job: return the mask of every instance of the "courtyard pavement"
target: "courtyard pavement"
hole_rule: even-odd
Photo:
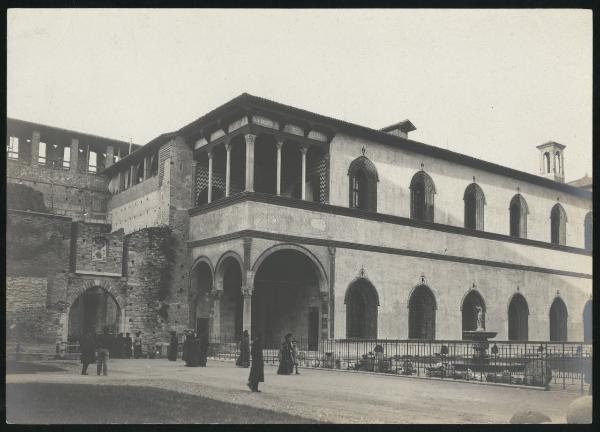
[[[43,364],[64,367],[64,371],[10,374],[6,376],[6,383],[24,383],[28,382],[109,385],[150,386],[247,406],[272,410],[314,420],[338,423],[507,423],[515,412],[529,409],[544,412],[556,423],[565,423],[567,406],[580,395],[566,391],[545,391],[468,383],[315,369],[300,369],[300,375],[280,376],[276,374],[276,367],[265,364],[265,383],[261,384],[261,393],[251,393],[246,386],[249,370],[236,367],[232,362],[209,360],[207,367],[187,368],[181,360],[170,362],[164,359],[141,359],[133,360],[111,359],[109,363],[109,376],[95,376],[95,365],[91,365],[88,376],[80,376],[80,365],[75,362],[47,361]]]

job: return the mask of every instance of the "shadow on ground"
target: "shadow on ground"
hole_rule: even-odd
[[[66,369],[57,367],[57,366],[26,362],[16,361],[7,361],[6,366],[6,374],[24,374],[40,372],[60,372],[68,370]]]
[[[182,423],[237,424],[270,423],[318,423],[313,420],[264,409],[218,401],[198,396],[183,394],[177,392],[142,386],[32,383],[10,384],[6,384],[6,418],[8,423],[17,424],[73,424],[90,423],[94,424],[117,423]]]

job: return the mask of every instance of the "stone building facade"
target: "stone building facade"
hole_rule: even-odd
[[[238,338],[242,330],[262,333],[267,341],[277,342],[288,330],[315,348],[320,340],[334,338],[461,339],[463,330],[474,329],[476,307],[484,309],[486,329],[498,332],[498,339],[591,341],[592,257],[592,191],[564,183],[565,145],[552,142],[538,146],[541,170],[536,176],[408,139],[414,125],[407,120],[377,131],[246,94],[241,95],[174,132],[163,134],[141,147],[126,151],[124,142],[119,160],[103,155],[104,165],[87,183],[65,177],[65,184],[85,184],[102,218],[85,220],[81,215],[82,208],[48,201],[48,188],[31,183],[41,168],[37,162],[9,161],[9,183],[22,188],[27,179],[32,202],[40,204],[27,210],[17,198],[8,220],[23,225],[23,219],[52,221],[55,237],[32,237],[29,244],[58,242],[64,246],[44,252],[48,269],[31,270],[27,255],[8,256],[7,324],[47,323],[45,338],[67,339],[98,318],[105,324],[108,318],[115,331],[141,331],[149,342],[166,338],[168,331],[191,327],[217,338]],[[117,303],[111,308],[96,300],[77,300],[92,292]],[[9,157],[12,137],[9,123]]]

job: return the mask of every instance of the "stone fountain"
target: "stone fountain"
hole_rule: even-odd
[[[487,351],[489,347],[488,339],[496,337],[497,332],[486,331],[484,321],[484,313],[481,306],[477,306],[477,325],[476,330],[463,331],[463,338],[474,342],[473,347],[475,351],[473,358],[474,363],[481,364],[486,362],[490,359]]]

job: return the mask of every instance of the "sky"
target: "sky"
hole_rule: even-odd
[[[551,140],[565,144],[565,173],[567,182],[592,173],[592,11],[577,10],[208,10],[10,9],[7,18],[7,115],[11,117],[143,144],[162,133],[176,130],[244,92],[376,129],[408,118],[417,128],[409,138],[527,172],[538,173],[540,157],[535,146]]]

